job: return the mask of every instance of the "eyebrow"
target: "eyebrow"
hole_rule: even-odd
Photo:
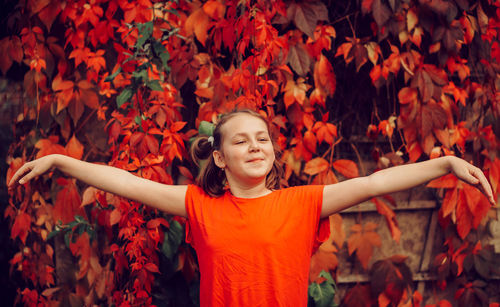
[[[233,135],[232,139],[233,138],[241,136],[246,136],[250,134],[248,133],[244,132],[242,133],[238,133],[234,135]],[[267,134],[269,134],[268,131],[264,130],[259,130],[261,131],[258,131],[255,133],[256,135],[264,133]]]

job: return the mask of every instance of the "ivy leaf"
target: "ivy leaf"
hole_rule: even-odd
[[[329,167],[329,163],[325,159],[320,157],[317,157],[307,162],[304,169],[304,173],[305,173],[312,176],[327,170]]]
[[[380,294],[384,294],[392,303],[392,305],[397,306],[401,300],[403,294],[408,287],[411,287],[413,282],[410,268],[406,265],[405,261],[408,257],[400,255],[395,255],[391,257],[383,260],[376,261],[372,266],[370,273],[371,287],[373,296],[377,298]]]
[[[201,121],[199,126],[198,129],[199,134],[202,135],[212,136],[215,128],[214,124],[206,121]]]
[[[17,237],[25,244],[29,231],[31,227],[31,216],[28,214],[24,212],[20,212],[16,217],[14,221],[14,223],[11,230],[11,238],[14,239]]]
[[[160,84],[158,80],[153,80],[146,83],[146,84],[151,90],[158,91],[163,91],[163,89]]]
[[[117,107],[120,108],[125,102],[129,101],[133,94],[131,89],[130,88],[126,88],[116,97]]]
[[[333,162],[333,168],[343,175],[344,177],[348,178],[352,178],[359,177],[359,173],[357,165],[353,161],[345,159],[340,159]]]
[[[287,62],[288,62],[293,70],[300,76],[305,76],[310,70],[312,62],[312,59],[308,52],[304,49],[303,44],[298,44],[290,47],[288,54]]]
[[[77,139],[74,134],[68,143],[67,142],[66,149],[68,155],[76,159],[81,159],[83,156],[84,151],[84,147]]]
[[[112,74],[108,76],[103,80],[106,82],[110,82],[114,80],[118,74],[122,71],[122,67],[120,65],[117,70]]]
[[[167,232],[165,232],[165,235],[161,250],[164,255],[169,259],[172,260],[178,249],[183,240],[184,236],[183,228],[181,224],[175,220],[170,221],[170,226]]]
[[[401,236],[401,230],[399,229],[395,214],[393,210],[386,205],[383,201],[378,198],[373,198],[372,201],[376,205],[377,211],[385,217],[386,221],[391,232],[391,236],[398,244]]]
[[[381,245],[381,239],[379,235],[374,231],[378,225],[372,222],[367,222],[364,227],[360,224],[356,224],[351,227],[352,235],[347,239],[348,247],[348,251],[350,256],[355,252],[362,265],[365,270],[368,266],[368,263],[373,253],[373,247]]]
[[[319,274],[325,280],[320,283],[314,282],[310,284],[308,288],[308,292],[309,296],[314,300],[315,306],[319,307],[323,307],[332,306],[333,301],[336,291],[336,287],[334,288],[335,284],[330,274],[324,271]]]
[[[355,307],[359,307],[372,306],[371,302],[373,301],[370,291],[370,285],[365,285],[358,283],[353,287],[348,290],[343,300],[341,305],[344,306]]]
[[[74,220],[75,215],[81,214],[80,203],[81,205],[81,200],[80,195],[73,179],[57,178],[57,184],[63,187],[57,194],[55,202],[53,209],[53,216],[55,221],[60,220],[65,224],[70,222]]]
[[[168,60],[170,59],[170,55],[169,53],[163,45],[159,42],[155,40],[153,44],[153,48],[155,53],[160,57],[162,63],[162,67],[168,72],[170,71],[170,67],[168,65]]]
[[[387,21],[388,21],[391,15],[391,11],[390,10],[386,5],[382,3],[382,0],[374,0],[372,5],[373,15],[374,19],[380,29]]]
[[[137,25],[137,26],[139,33],[135,47],[138,49],[143,49],[144,47],[145,42],[150,38],[153,32],[153,22],[151,21],[149,22]]]
[[[293,20],[298,29],[299,29],[307,35],[312,38],[314,37],[314,31],[317,25],[320,20],[324,21],[328,21],[328,10],[326,6],[321,2],[292,2],[287,9],[287,17]]]

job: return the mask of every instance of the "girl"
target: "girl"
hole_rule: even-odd
[[[26,163],[14,175],[9,186],[17,182],[23,184],[54,167],[65,173],[99,189],[113,193],[164,211],[169,214],[179,215],[187,218],[189,230],[186,240],[191,243],[197,252],[201,277],[200,294],[201,306],[306,306],[309,263],[317,229],[320,219],[376,196],[411,188],[451,172],[461,179],[482,189],[490,201],[494,203],[491,187],[481,170],[458,158],[449,156],[418,163],[394,167],[377,172],[369,176],[352,179],[331,185],[306,186],[280,189],[281,170],[277,160],[276,146],[270,135],[268,122],[255,111],[240,110],[223,115],[217,124],[212,137],[201,136],[194,142],[191,153],[195,160],[208,159],[199,176],[198,185],[170,186],[140,178],[120,169],[84,162],[60,155],[51,155]]]

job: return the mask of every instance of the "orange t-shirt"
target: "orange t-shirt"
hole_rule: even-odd
[[[201,276],[200,293],[200,306],[307,306],[307,292],[311,253],[314,245],[320,219],[323,193],[323,186],[303,186],[278,190],[261,197],[250,199],[234,197],[228,190],[223,196],[216,198],[209,196],[199,187],[189,184],[186,195],[186,207],[189,224],[186,241],[191,243],[197,253]]]

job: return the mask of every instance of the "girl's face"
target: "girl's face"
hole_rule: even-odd
[[[221,128],[221,151],[214,151],[214,159],[217,166],[225,169],[225,173],[229,184],[234,183],[242,185],[256,185],[265,182],[266,177],[272,168],[275,158],[274,150],[273,146],[266,123],[261,119],[251,115],[242,113],[230,118]]]

